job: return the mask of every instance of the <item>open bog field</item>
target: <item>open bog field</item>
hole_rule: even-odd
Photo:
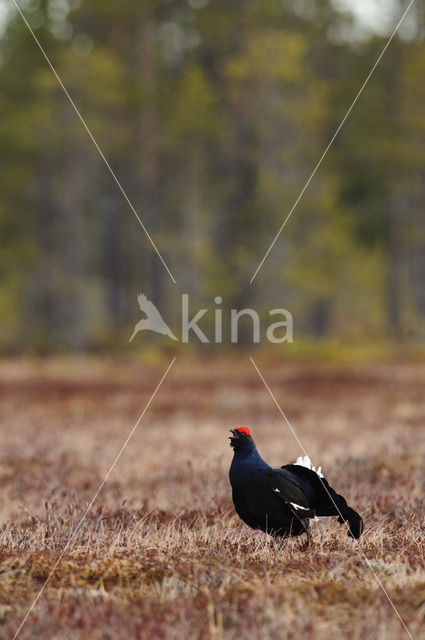
[[[229,426],[249,425],[261,453],[274,467],[294,460],[302,452],[248,358],[221,360],[206,358],[190,362],[178,358],[21,630],[21,639],[227,639],[404,639],[409,637],[366,561],[365,556],[414,638],[425,638],[425,518],[424,485],[425,365],[392,363],[343,367],[257,361],[258,365],[314,463],[321,466],[330,483],[364,516],[366,528],[359,545],[349,539],[344,529],[330,518],[313,524],[313,546],[303,552],[304,538],[285,541],[279,546],[264,534],[248,529],[234,514],[227,474],[232,455],[227,439]],[[126,360],[56,360],[36,362],[4,360],[0,365],[1,421],[0,482],[0,638],[12,638],[166,369]]]

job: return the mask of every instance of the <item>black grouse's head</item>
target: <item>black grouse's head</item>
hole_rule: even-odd
[[[230,430],[232,434],[230,438],[230,445],[235,451],[247,449],[252,449],[254,445],[254,442],[251,436],[248,428],[244,426],[239,426]]]

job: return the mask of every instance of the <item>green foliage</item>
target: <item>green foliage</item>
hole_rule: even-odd
[[[63,3],[34,0],[26,4],[25,15],[127,194],[179,282],[180,289],[211,306],[214,295],[221,295],[227,308],[286,306],[293,314],[298,335],[340,339],[347,336],[425,338],[425,228],[423,219],[425,156],[423,143],[425,90],[421,80],[425,51],[418,12],[416,35],[392,43],[251,287],[247,283],[291,208],[386,40],[376,36],[356,47],[331,37],[353,23],[330,3],[250,2],[109,2],[92,1]],[[122,344],[136,313],[135,294],[142,290],[156,302],[166,316],[177,320],[175,291],[140,226],[19,15],[11,12],[0,43],[0,116],[4,125],[0,133],[0,231],[6,240],[0,250],[1,348],[34,350],[102,348]]]

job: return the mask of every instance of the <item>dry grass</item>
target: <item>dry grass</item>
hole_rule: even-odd
[[[315,523],[313,549],[303,552],[301,539],[285,541],[280,547],[264,534],[247,529],[233,513],[227,474],[232,453],[227,443],[228,427],[237,424],[250,425],[263,456],[275,466],[293,460],[301,452],[248,360],[184,362],[179,360],[174,367],[21,632],[20,638],[127,639],[133,638],[368,639],[391,640],[408,638],[356,545],[333,520]],[[11,638],[161,376],[161,370],[148,368],[137,361],[55,361],[35,363],[3,361],[0,367],[2,449],[0,459],[1,502],[0,565],[0,638]],[[329,480],[364,516],[367,528],[360,544],[415,639],[425,638],[424,477],[425,367],[414,364],[345,368],[263,363],[262,370],[313,460],[322,466]]]

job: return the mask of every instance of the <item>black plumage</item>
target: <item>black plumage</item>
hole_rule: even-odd
[[[238,427],[231,430],[230,444],[234,450],[234,454],[229,473],[233,500],[236,511],[242,520],[252,528],[261,530],[271,535],[283,537],[296,536],[306,533],[308,542],[310,541],[309,520],[316,517],[337,516],[340,523],[348,522],[348,536],[358,539],[363,532],[363,521],[359,514],[351,508],[343,497],[335,492],[324,477],[313,469],[297,464],[289,464],[276,469],[269,466],[260,456],[250,433],[246,427]]]

